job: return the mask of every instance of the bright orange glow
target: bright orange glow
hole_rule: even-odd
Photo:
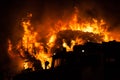
[[[113,35],[112,37],[109,31],[108,33],[108,27],[104,20],[103,19],[99,20],[92,18],[88,20],[80,20],[80,22],[78,18],[79,16],[79,11],[76,9],[74,14],[72,16],[70,20],[64,22],[61,20],[56,21],[55,25],[52,27],[50,28],[49,26],[49,34],[46,35],[47,37],[45,41],[46,42],[43,42],[39,40],[37,40],[37,37],[41,35],[36,31],[34,30],[34,26],[31,25],[31,23],[30,19],[32,16],[31,12],[27,17],[29,19],[22,21],[22,26],[24,30],[23,36],[21,40],[17,45],[16,49],[20,52],[19,54],[23,57],[24,57],[25,59],[26,55],[24,51],[28,51],[28,52],[31,57],[35,57],[35,59],[41,61],[42,67],[44,70],[45,68],[45,62],[48,61],[49,63],[47,67],[47,69],[50,69],[51,67],[52,59],[53,51],[52,53],[52,48],[57,45],[58,46],[60,47],[61,46],[56,44],[58,43],[62,45],[62,47],[66,48],[66,51],[73,51],[74,44],[75,45],[83,45],[86,41],[82,38],[81,37],[78,33],[75,35],[71,37],[71,35],[67,35],[70,36],[70,43],[68,44],[66,39],[64,39],[64,36],[66,36],[65,34],[61,40],[62,43],[60,43],[55,40],[61,36],[58,36],[58,33],[61,31],[70,30],[72,34],[72,31],[77,31],[90,34],[91,33],[92,33],[91,37],[94,37],[94,34],[99,36],[103,36],[100,38],[102,39],[96,42],[100,43],[104,41],[106,42],[109,41],[114,40]],[[14,52],[12,50],[12,44],[10,40],[8,40],[8,53],[13,54]],[[32,65],[30,65],[29,66],[27,62],[24,63],[24,68],[26,69],[33,65],[31,64],[33,63],[28,63]],[[87,43],[88,42],[91,40],[87,39]],[[96,37],[95,39],[97,39]]]
[[[24,69],[32,68],[32,63],[30,62],[24,61]]]
[[[56,38],[56,35],[55,34],[51,36],[47,44],[50,48],[54,46]]]
[[[24,64],[24,68],[27,69],[29,68],[28,63],[25,62]]]
[[[49,70],[51,63],[52,59],[51,58],[47,52],[46,53],[44,49],[44,45],[42,45],[39,41],[38,43],[36,39],[37,37],[37,32],[32,31],[31,28],[30,20],[22,22],[23,24],[24,31],[24,35],[22,39],[22,45],[23,45],[25,49],[27,49],[31,56],[33,56],[38,60],[40,60],[42,65],[43,69],[45,69],[45,61],[49,61],[49,66],[47,67]],[[50,48],[51,46],[52,48],[54,40],[55,36],[54,35],[52,36],[51,37],[48,43]],[[33,51],[33,48],[37,48],[39,50],[35,50],[38,52],[34,53]],[[28,67],[26,63],[25,68]]]
[[[63,47],[66,48],[66,51],[73,51],[73,48],[75,44],[75,41],[73,40],[71,40],[71,46],[69,47],[63,38]]]

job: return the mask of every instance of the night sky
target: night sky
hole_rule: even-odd
[[[9,65],[10,61],[6,51],[7,47],[7,39],[12,37],[11,36],[15,34],[13,34],[13,30],[18,23],[19,19],[20,19],[25,16],[25,14],[29,12],[33,13],[33,20],[36,21],[41,21],[42,23],[42,19],[45,18],[45,15],[59,17],[64,13],[64,11],[68,10],[69,13],[73,11],[74,7],[77,6],[84,11],[82,11],[81,12],[86,15],[91,15],[95,17],[100,16],[105,19],[109,24],[110,22],[110,30],[118,28],[120,29],[120,2],[117,0],[8,0],[10,1],[4,0],[0,0],[0,66],[0,71],[3,72],[6,70],[7,70],[8,67],[5,67]]]

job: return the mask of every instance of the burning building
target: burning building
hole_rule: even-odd
[[[22,69],[32,68],[33,72],[34,71],[36,67],[34,67],[36,62],[40,63],[42,67],[40,68],[43,69],[50,69],[51,67],[52,61],[52,57],[54,54],[57,48],[61,49],[65,47],[67,52],[72,51],[73,51],[73,47],[76,45],[83,45],[88,42],[98,43],[107,42],[115,39],[111,36],[111,35],[107,29],[109,28],[103,19],[96,20],[98,19],[92,18],[87,20],[89,21],[85,21],[81,19],[79,21],[79,11],[75,6],[75,10],[69,21],[64,22],[60,20],[51,28],[49,30],[48,34],[44,39],[44,41],[41,40],[43,39],[38,39],[40,36],[38,32],[34,30],[34,26],[31,23],[32,13],[29,13],[26,18],[22,19],[21,24],[22,28],[23,26],[24,33],[23,31],[23,36],[17,43],[13,45],[11,40],[8,40],[8,45],[9,45],[8,49],[8,53],[12,56],[13,55],[18,55],[22,58],[24,63],[23,63],[24,68]],[[44,63],[48,62],[47,65]]]
[[[106,20],[102,18],[98,18],[94,16],[92,14],[88,11],[89,15],[90,13],[91,15],[87,16],[87,18],[83,18],[85,17],[80,15],[80,14],[82,10],[84,11],[84,9],[79,9],[79,5],[77,5],[78,7],[74,7],[74,10],[69,13],[68,16],[65,16],[63,14],[59,14],[64,16],[62,17],[66,17],[68,18],[66,19],[60,19],[48,20],[46,16],[42,16],[45,18],[43,22],[46,25],[42,25],[42,24],[36,26],[32,18],[34,17],[34,14],[33,13],[29,13],[24,17],[21,18],[18,22],[19,22],[18,26],[21,28],[20,37],[21,38],[17,39],[16,36],[12,36],[14,39],[9,38],[7,46],[8,44],[7,52],[8,50],[8,55],[13,62],[13,64],[17,64],[14,69],[16,70],[14,71],[23,71],[28,70],[32,72],[36,71],[40,71],[48,69],[52,69],[57,67],[63,64],[65,64],[66,60],[65,61],[66,55],[66,54],[70,54],[74,53],[74,47],[79,46],[84,46],[85,44],[90,42],[95,43],[102,44],[103,42],[107,42],[115,40],[118,41],[120,41],[119,37],[115,37],[118,35],[115,35],[111,32],[109,30],[110,27]],[[86,53],[86,50],[84,49],[81,50],[82,53]],[[15,34],[19,36],[16,32],[13,31],[13,34]],[[59,15],[57,15],[58,16],[54,18],[59,18]],[[60,55],[59,56],[59,57],[56,56]]]

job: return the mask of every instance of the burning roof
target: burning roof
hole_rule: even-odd
[[[49,62],[47,69],[51,68],[52,60],[52,56],[54,55],[53,51],[54,53],[53,49],[64,47],[68,51],[72,51],[74,46],[77,45],[83,45],[87,42],[102,43],[100,42],[106,41],[104,42],[110,41],[115,39],[110,35],[110,34],[107,29],[109,28],[103,19],[98,20],[94,18],[88,19],[88,21],[81,20],[77,19],[79,18],[78,12],[80,12],[76,9],[75,8],[75,13],[71,16],[70,20],[63,22],[62,20],[58,20],[57,23],[55,23],[53,27],[48,27],[49,29],[46,28],[48,32],[48,33],[45,37],[44,35],[44,39],[40,36],[39,32],[36,31],[38,30],[34,30],[34,26],[31,23],[31,19],[32,15],[31,13],[27,15],[27,18],[23,19],[22,20],[21,24],[23,28],[24,33],[23,34],[22,38],[14,45],[12,45],[12,41],[10,40],[8,40],[8,52],[14,60],[15,54],[20,55],[16,57],[21,57],[23,61],[23,67],[22,69],[30,68],[35,64],[33,63],[37,61],[41,62],[43,70],[44,68],[45,70],[45,65],[46,61]],[[28,59],[30,65],[29,67],[28,62],[24,61],[24,60]],[[33,66],[33,71],[35,70]]]

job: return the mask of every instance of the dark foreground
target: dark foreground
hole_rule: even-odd
[[[59,66],[55,68],[52,68],[48,70],[41,70],[35,71],[25,70],[19,74],[15,75],[13,78],[13,80],[69,80],[67,79],[74,80],[120,80],[120,61],[120,43],[113,41],[114,42],[110,42],[101,44],[91,43],[87,43],[86,45],[82,46],[75,46],[73,52],[67,52],[63,51],[56,53],[57,54],[53,56],[54,62],[57,59],[61,59],[61,62]],[[62,54],[63,53],[65,54]]]

